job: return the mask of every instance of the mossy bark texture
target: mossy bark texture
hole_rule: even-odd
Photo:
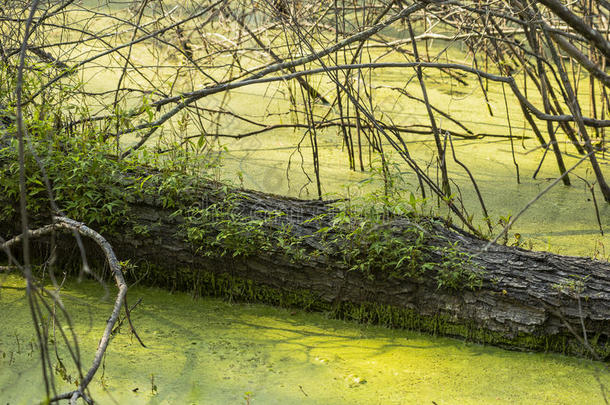
[[[475,341],[522,349],[547,350],[586,355],[593,349],[599,358],[607,358],[610,351],[610,263],[585,258],[563,256],[498,245],[482,251],[487,242],[436,221],[424,219],[429,244],[439,244],[428,259],[442,263],[443,247],[450,244],[470,258],[469,265],[477,269],[481,282],[477,288],[440,288],[434,277],[402,277],[373,269],[367,272],[355,270],[340,252],[320,248],[323,242],[318,231],[333,214],[333,205],[320,201],[306,201],[242,190],[232,190],[212,182],[192,183],[170,204],[152,179],[143,186],[149,190],[130,198],[130,219],[106,236],[112,244],[120,260],[128,260],[136,266],[126,272],[130,280],[172,289],[190,290],[202,294],[226,295],[234,298],[329,311],[337,316],[439,334],[458,336]],[[239,256],[210,254],[206,246],[192,243],[184,234],[189,221],[184,208],[192,206],[202,209],[221,202],[230,194],[234,202],[232,211],[244,217],[273,212],[283,213],[262,225],[266,233],[289,228],[291,236],[300,237],[301,255],[297,258],[279,246]],[[387,219],[383,226],[391,227],[398,236],[408,227],[422,228],[422,222],[402,217]],[[68,238],[62,243],[73,245]]]

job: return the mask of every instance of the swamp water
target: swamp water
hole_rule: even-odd
[[[610,375],[601,363],[549,354],[512,352],[453,340],[328,319],[323,315],[205,298],[193,300],[189,295],[136,287],[130,291],[130,303],[143,298],[132,318],[148,348],[141,348],[124,327],[109,346],[104,369],[100,369],[90,388],[100,404],[554,404],[603,404],[609,395]],[[515,152],[523,183],[517,185],[509,141],[504,139],[454,140],[458,157],[473,171],[495,223],[500,216],[514,215],[558,174],[550,152],[536,181],[530,178],[543,154],[534,140],[515,140]],[[296,146],[304,134],[283,130],[237,141],[223,140],[222,164],[217,177],[267,192],[315,198],[315,189],[300,168],[304,166],[312,179],[311,151],[306,140],[297,153]],[[534,248],[568,254],[609,257],[610,238],[599,233],[589,192],[575,176],[571,188],[558,185],[521,218],[512,230],[533,241]],[[30,404],[41,400],[44,392],[37,349],[22,281],[14,276],[0,276],[0,328],[0,404]],[[500,89],[490,89],[495,116],[490,118],[477,86],[471,85],[459,92],[444,85],[429,89],[431,100],[477,132],[508,135]],[[63,296],[79,335],[84,364],[88,365],[111,307],[110,298],[102,300],[101,286],[88,282],[66,286]],[[319,131],[322,189],[329,197],[368,191],[353,188],[346,194],[346,184],[362,184],[372,175],[346,170],[347,160],[338,131]],[[270,124],[290,121],[285,97],[273,98],[269,94],[284,94],[271,87],[252,86],[231,92],[226,108]],[[427,124],[424,107],[379,89],[380,110],[400,124]],[[430,136],[404,136],[414,158],[434,176],[434,147]],[[102,68],[89,70],[82,77],[89,91],[113,90],[119,72]],[[466,205],[482,224],[475,196],[465,173],[449,158],[450,175],[460,187]],[[384,85],[404,87],[414,74],[388,70],[375,78]],[[218,124],[226,134],[252,131],[240,121],[224,118]],[[605,230],[610,229],[610,205],[600,204],[600,219]],[[417,180],[401,166],[402,174],[416,195]],[[57,375],[58,393],[74,387]],[[207,107],[219,107],[222,96],[206,98]],[[591,181],[592,177],[585,164],[576,173]],[[605,175],[610,175],[607,156],[599,158]],[[518,116],[519,106],[509,99],[511,116]],[[514,125],[514,134],[532,136],[531,132]],[[135,49],[134,56],[144,64],[149,60]],[[417,83],[412,81],[406,88],[417,94]],[[60,349],[59,356],[69,365],[67,352]],[[124,137],[125,147],[136,139]],[[566,166],[574,165],[576,158],[570,157]],[[99,66],[111,66],[113,61],[105,61]],[[292,166],[287,168],[287,160],[292,156]]]
[[[143,302],[134,312],[133,319],[148,348],[141,348],[124,327],[109,347],[104,370],[100,369],[92,385],[93,395],[102,404],[514,404],[604,404],[604,387],[610,387],[610,375],[603,364],[551,354],[513,352],[453,340],[327,319],[321,314],[302,313],[262,305],[232,304],[216,299],[197,299],[153,289],[135,288],[130,292],[131,304],[142,296]],[[468,165],[478,182],[493,219],[515,213],[549,184],[558,172],[550,154],[546,158],[537,180],[530,179],[543,153],[532,139],[515,142],[516,159],[520,166],[522,184],[517,184],[508,140],[454,140],[458,158]],[[294,149],[302,134],[282,130],[252,138],[225,143],[216,177],[268,192],[315,198],[315,184],[309,184],[300,166],[311,168],[311,153],[306,141],[301,148],[302,158]],[[534,249],[607,258],[610,237],[600,235],[588,189],[573,176],[574,187],[558,185],[528,211],[511,230],[534,242]],[[40,364],[22,282],[13,276],[0,279],[1,286],[18,288],[0,289],[0,320],[5,327],[0,330],[0,404],[29,404],[41,400],[44,390],[41,380]],[[63,292],[78,331],[86,365],[90,360],[111,307],[109,301],[100,301],[101,288],[93,283],[71,284]],[[371,178],[371,173],[350,172],[337,132],[319,131],[322,187],[327,196],[363,194],[369,190],[357,187]],[[233,92],[233,112],[261,105],[261,117],[276,110],[278,101],[260,102],[263,89],[248,89],[249,92]],[[483,225],[475,196],[466,174],[450,159],[449,170],[470,210]],[[424,167],[435,158],[431,137],[409,136],[410,153]],[[610,205],[599,204],[603,229],[610,229]],[[401,174],[417,195],[417,180],[401,166]],[[454,108],[465,111],[474,104],[465,96]],[[59,393],[72,388],[57,375]],[[480,116],[472,109],[473,120],[488,120],[479,104]],[[603,171],[608,175],[608,157],[600,157]],[[576,173],[591,180],[585,164]],[[230,133],[238,123],[224,122],[223,127]],[[67,365],[70,359],[64,349],[59,354]],[[568,157],[567,166],[574,164],[578,157]],[[423,124],[426,116],[412,112]],[[292,154],[293,160],[289,170],[285,164]]]
[[[500,232],[499,220],[519,213],[528,202],[534,198],[559,176],[556,162],[551,150],[545,154],[531,131],[513,122],[513,146],[507,138],[462,139],[454,137],[453,142],[457,159],[468,167],[477,182],[495,228],[494,236]],[[605,204],[599,189],[595,188],[600,220],[598,224],[591,192],[582,179],[595,183],[589,161],[584,161],[570,174],[571,186],[565,186],[560,182],[527,210],[510,230],[511,234],[518,233],[528,242],[525,247],[567,255],[587,256],[607,260],[610,256],[610,204]],[[286,130],[278,130],[268,134],[232,141],[226,141],[218,173],[219,179],[227,179],[245,187],[267,192],[305,198],[317,198],[311,147],[306,139],[297,152],[296,146],[304,134]],[[367,148],[363,150],[364,172],[348,170],[348,157],[337,131],[318,131],[318,147],[322,188],[325,198],[362,197],[374,189],[382,190],[382,181],[370,170]],[[496,117],[489,117],[478,91],[471,88],[472,92],[458,99],[445,95],[439,90],[429,92],[439,106],[448,105],[449,111],[476,132],[509,135],[504,110],[497,106]],[[447,164],[453,194],[460,197],[475,223],[485,233],[486,227],[476,193],[468,175],[454,160],[448,150]],[[418,135],[406,134],[404,138],[410,154],[431,179],[437,178],[435,145],[432,135]],[[409,123],[425,124],[429,122],[423,106],[385,94],[379,109],[389,115],[408,116]],[[403,186],[420,198],[419,183],[412,171],[387,144],[384,149],[391,154]],[[233,110],[238,112],[247,111],[243,106],[261,104],[261,93],[243,91],[232,97],[240,102],[232,104]],[[564,143],[561,147],[567,169],[576,164],[582,157],[572,152],[572,146]],[[610,177],[610,158],[607,153],[599,153],[597,159],[606,178]],[[446,208],[432,197],[423,212],[437,215]],[[383,74],[379,79],[392,85],[396,84],[392,76]],[[260,112],[273,110],[276,101],[267,98],[268,107]],[[227,122],[228,127],[239,133],[239,122]],[[490,92],[492,100],[501,101],[501,93]],[[519,184],[513,160],[513,149],[519,172]],[[379,171],[379,159],[372,155],[373,165]],[[511,111],[519,107],[516,103],[509,106]],[[531,178],[541,164],[535,179]],[[440,126],[448,124],[440,118]],[[512,235],[509,244],[516,243]],[[600,224],[605,234],[600,233]]]
[[[194,300],[186,293],[173,294],[157,289],[134,287],[130,292],[130,303],[143,298],[132,317],[147,347],[142,349],[124,325],[111,343],[105,361],[105,369],[100,369],[91,386],[92,393],[100,404],[447,404],[602,404],[610,386],[610,374],[603,364],[554,354],[512,352],[447,338],[436,338],[415,333],[328,319],[324,315],[270,307],[264,305],[231,303],[218,299],[203,298]],[[22,280],[15,276],[3,276],[0,297],[0,381],[0,400],[3,405],[31,404],[41,400],[44,392],[39,359]],[[84,364],[89,362],[111,307],[111,298],[103,300],[103,289],[92,281],[79,284],[69,283],[63,290],[64,301],[78,331]],[[60,393],[71,386],[56,375]],[[70,359],[64,349],[58,354],[67,365]]]
[[[171,141],[181,143],[185,137],[197,137],[206,132],[205,144],[212,160],[220,160],[220,166],[206,171],[217,179],[265,192],[308,198],[317,198],[311,143],[307,130],[279,129],[236,140],[229,137],[274,125],[305,123],[303,101],[291,105],[287,87],[297,94],[298,84],[290,82],[250,85],[206,97],[201,101],[205,108],[229,111],[228,115],[209,114],[203,128],[195,124],[197,118],[190,115],[188,128],[181,131],[178,117],[169,121],[168,128],[153,135],[147,145],[152,149],[166,150]],[[477,134],[492,135],[481,139],[452,138],[457,158],[467,166],[476,179],[497,234],[502,229],[498,225],[500,219],[515,215],[559,175],[556,161],[551,150],[545,154],[523,116],[518,102],[509,90],[496,83],[489,83],[487,103],[474,75],[466,75],[467,86],[458,85],[433,69],[425,69],[428,94],[431,104],[446,112]],[[510,231],[520,234],[530,248],[562,254],[588,256],[607,260],[610,256],[610,204],[604,204],[598,188],[596,196],[599,207],[599,225],[590,191],[582,179],[593,185],[595,181],[589,162],[585,160],[570,176],[572,187],[557,185],[522,216]],[[322,192],[325,198],[362,195],[382,186],[379,178],[363,187],[358,186],[372,179],[371,166],[379,170],[379,157],[369,153],[368,145],[362,133],[363,172],[349,170],[349,162],[340,129],[316,130]],[[364,88],[370,84],[375,106],[371,113],[382,122],[408,126],[429,125],[429,117],[423,104],[401,96],[391,88],[399,88],[419,96],[421,92],[413,70],[388,68],[371,71],[371,77],[360,84]],[[467,174],[447,152],[447,165],[453,193],[461,198],[476,224],[485,232],[486,227],[476,194]],[[113,92],[120,73],[113,58],[107,57],[84,71],[80,78],[89,92]],[[436,166],[437,153],[432,135],[406,134],[402,135],[411,155],[432,180],[438,177]],[[163,83],[176,76],[175,91],[194,91],[209,83],[208,79],[184,65],[184,71],[178,75],[172,67],[142,68],[153,82]],[[134,61],[146,67],[180,62],[169,51],[142,44],[133,48]],[[418,180],[394,151],[392,160],[409,190],[419,197]],[[562,132],[557,132],[567,169],[580,159]],[[322,74],[309,78],[328,98],[334,99],[335,84]],[[368,50],[368,58],[381,62],[406,62],[402,55]],[[610,159],[607,152],[596,154],[605,178],[610,177]],[[444,117],[436,115],[437,125],[442,130],[465,131]],[[579,93],[585,100],[588,93],[588,76],[579,71],[580,83]],[[312,114],[318,119],[329,114],[329,107],[313,103]],[[425,213],[439,214],[445,207],[432,198]],[[123,149],[127,149],[140,139],[130,133],[120,139]],[[465,58],[464,49],[447,50],[447,57],[460,61]],[[141,97],[127,97],[125,108],[134,108],[142,103]],[[142,86],[138,75],[127,75],[126,84]],[[108,100],[93,111],[93,115],[104,113],[112,98]],[[528,99],[540,108],[543,103],[538,95],[531,93]],[[208,73],[220,80],[226,72],[215,68]],[[439,52],[447,44],[438,42],[431,49]],[[535,120],[546,138],[545,122]],[[513,149],[520,176],[519,185],[513,160]],[[338,118],[338,111],[334,106],[329,117]],[[259,123],[253,125],[235,116],[241,116]],[[245,66],[253,68],[259,64],[245,60]],[[583,103],[583,112],[590,115],[588,103]],[[392,148],[386,143],[383,150],[392,154]],[[541,161],[537,179],[531,179]],[[506,106],[504,100],[504,89],[508,93]],[[513,136],[513,144],[506,138],[508,134]],[[353,129],[352,134],[356,143],[357,131]],[[195,145],[201,140],[196,138],[190,141]],[[356,149],[357,168],[360,163]],[[166,154],[170,161],[176,157]],[[103,25],[103,18],[95,23]],[[93,0],[85,4],[98,4]]]

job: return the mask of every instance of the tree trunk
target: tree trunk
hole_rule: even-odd
[[[389,219],[382,225],[393,230],[421,229],[424,222],[429,244],[438,246],[429,259],[441,264],[447,251],[440,248],[455,244],[458,251],[470,256],[469,266],[476,268],[481,279],[480,288],[441,289],[432,274],[422,278],[394,277],[375,269],[368,273],[356,270],[345,261],[340,251],[322,251],[319,229],[330,224],[332,220],[308,221],[337,211],[329,202],[300,200],[241,190],[228,190],[215,183],[198,183],[183,193],[179,205],[183,207],[195,205],[203,209],[223,201],[229,192],[237,203],[233,212],[244,218],[276,212],[285,213],[264,224],[268,232],[279,229],[289,229],[292,235],[311,235],[302,240],[303,256],[297,260],[278,246],[233,257],[229,252],[223,258],[186,240],[184,228],[189,216],[176,215],[176,208],[164,208],[157,186],[151,179],[145,185],[157,195],[144,193],[132,199],[129,221],[116,225],[114,233],[105,235],[112,244],[120,260],[130,260],[136,267],[126,271],[126,277],[132,281],[173,289],[190,290],[197,294],[218,295],[282,305],[294,305],[313,310],[329,311],[335,316],[438,334],[462,337],[474,341],[521,349],[553,351],[608,359],[610,349],[610,264],[586,258],[563,256],[494,244],[488,251],[481,251],[487,242],[430,219],[417,223],[405,217]],[[147,231],[144,235],[136,235],[134,225]]]

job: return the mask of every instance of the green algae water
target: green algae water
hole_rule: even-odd
[[[439,107],[477,134],[492,135],[482,139],[453,138],[457,158],[471,170],[478,184],[493,224],[515,215],[559,174],[552,152],[544,152],[522,115],[520,105],[509,91],[505,107],[503,86],[490,82],[486,99],[473,74],[465,77],[467,85],[459,86],[432,69],[425,69],[428,95],[432,105]],[[317,198],[311,145],[303,130],[279,129],[233,140],[229,136],[262,129],[230,114],[216,117],[208,130],[206,143],[216,152],[209,155],[220,158],[221,166],[212,175],[217,179],[265,192],[308,198]],[[521,217],[511,230],[530,242],[533,249],[563,254],[587,256],[607,260],[610,256],[610,205],[604,203],[598,189],[599,225],[590,190],[581,178],[592,184],[595,180],[587,161],[571,174],[572,187],[557,185]],[[285,91],[296,86],[294,82],[251,85],[204,98],[207,109],[222,109],[268,126],[304,122],[291,109],[304,110],[302,100],[292,107]],[[369,153],[367,144],[362,149],[364,171],[351,171],[340,129],[316,130],[322,191],[327,198],[352,197],[357,185],[371,178],[371,166],[379,166],[379,157]],[[389,68],[374,70],[371,74],[377,119],[408,127],[430,124],[425,105],[399,96],[392,88],[401,88],[417,96],[421,92],[411,70]],[[448,155],[447,163],[453,193],[462,199],[476,226],[486,227],[476,194],[467,173]],[[85,89],[92,92],[112,92],[122,70],[106,68],[117,64],[109,55],[81,73]],[[436,178],[436,152],[432,135],[405,134],[404,139],[411,156],[432,179]],[[193,91],[209,81],[195,72],[179,75],[172,69],[162,66],[154,69],[156,80],[162,82],[171,77],[177,77],[174,91]],[[179,62],[169,50],[142,43],[134,48],[133,58],[144,66],[166,65],[166,61]],[[414,194],[420,196],[417,178],[404,162],[394,155],[402,177]],[[557,131],[567,168],[576,163],[580,158],[568,143],[564,133]],[[404,62],[403,55],[372,51],[368,57],[379,62]],[[320,75],[310,78],[329,97],[333,96],[334,83],[327,77]],[[315,103],[312,107],[316,116],[337,116],[338,110]],[[610,159],[607,153],[599,153],[597,157],[604,177],[610,176]],[[439,129],[465,132],[444,117],[436,115]],[[147,144],[152,148],[167,149],[157,133]],[[451,49],[446,55],[459,61],[465,58],[464,49]],[[121,137],[124,149],[140,140],[136,134]],[[181,135],[197,137],[203,133],[195,126],[191,126]],[[141,105],[141,97],[131,97],[125,104],[130,108]],[[444,206],[430,200],[435,215],[443,214]],[[534,105],[543,105],[539,96],[531,92],[529,99]],[[180,135],[167,133],[164,140],[180,141]],[[225,72],[220,69],[209,73],[220,81]],[[113,6],[116,12],[128,3],[115,2]],[[584,98],[588,93],[588,86],[584,86],[578,91]],[[138,87],[137,79],[126,77],[126,82]],[[547,127],[543,121],[534,120],[540,128]],[[445,45],[437,45],[431,49],[439,52]],[[244,66],[255,67],[256,63],[246,61]],[[383,147],[387,153],[393,149],[386,143]],[[93,23],[103,27],[103,18]],[[90,0],[87,5],[99,4],[98,0]],[[106,106],[114,102],[109,94]],[[586,115],[590,106],[582,105]],[[83,54],[92,51],[84,46]],[[512,117],[510,127],[506,116]],[[513,163],[513,151],[518,168]],[[512,144],[507,135],[514,136]],[[496,225],[496,234],[502,229]],[[536,178],[532,178],[540,165]]]
[[[248,304],[234,304],[218,299],[198,299],[154,289],[135,288],[130,291],[130,303],[143,299],[133,314],[134,323],[148,347],[142,349],[124,327],[111,343],[104,362],[91,386],[93,397],[101,404],[599,404],[607,403],[610,378],[607,369],[600,363],[548,354],[511,352],[449,339],[328,319],[323,315]],[[494,138],[471,140],[454,139],[457,155],[474,173],[494,222],[501,216],[514,215],[557,175],[556,163],[548,155],[536,180],[530,178],[544,154],[524,125],[513,125],[514,134],[531,139],[515,139],[515,153],[522,181],[517,185],[510,141]],[[311,150],[301,133],[288,130],[276,131],[235,141],[222,140],[222,163],[217,178],[263,191],[314,199],[316,194],[311,167]],[[512,230],[535,242],[534,249],[607,258],[610,253],[610,236],[599,232],[588,188],[574,176],[573,187],[557,186],[522,217]],[[44,391],[38,352],[22,281],[13,277],[0,277],[0,353],[0,404],[31,404],[42,400]],[[432,104],[443,107],[475,132],[508,135],[500,86],[490,86],[490,99],[495,115],[491,117],[476,84],[457,90],[442,80],[428,88]],[[68,284],[62,293],[77,330],[85,366],[89,363],[111,308],[110,298],[103,300],[102,288],[95,283]],[[278,97],[280,87],[256,85],[229,92],[228,102],[222,96],[206,97],[206,107],[220,107],[270,124],[290,122],[286,97]],[[318,131],[322,187],[328,196],[354,196],[354,186],[370,179],[371,173],[349,172],[339,131]],[[426,124],[427,118],[423,105],[396,98],[388,89],[375,90],[381,111],[400,125]],[[104,68],[116,64],[109,56],[95,68],[84,71],[82,78],[88,91],[113,91],[120,71]],[[430,136],[407,135],[411,156],[434,177],[434,147]],[[473,189],[461,168],[449,158],[449,172],[476,221],[483,224]],[[405,73],[389,69],[375,72],[375,81],[383,86],[404,86]],[[223,133],[240,133],[257,128],[226,116],[217,122]],[[68,368],[66,376],[56,375],[58,393],[74,388],[75,370]],[[145,66],[159,64],[146,49],[134,49],[133,58]],[[601,226],[610,230],[610,204],[600,204]],[[402,165],[401,174],[417,194],[417,179]],[[593,180],[585,162],[574,174]],[[603,154],[599,163],[607,177],[610,160]],[[510,116],[519,116],[519,105],[509,99]],[[66,349],[58,347],[58,354],[65,364],[71,364]],[[182,92],[191,90],[186,79],[178,83]],[[414,81],[405,88],[417,95],[417,85]],[[565,154],[568,167],[579,158]],[[452,126],[438,117],[441,130]],[[123,137],[126,146],[135,142],[135,137]],[[326,114],[326,107],[315,106],[317,114]],[[140,100],[129,100],[128,108],[139,104]],[[83,55],[94,50],[83,44]],[[327,89],[335,86],[322,78]],[[370,164],[365,150],[365,168]],[[425,71],[434,79],[437,73]]]
[[[130,290],[130,304],[143,299],[132,314],[133,320],[147,347],[142,349],[124,325],[111,343],[104,362],[91,385],[92,395],[100,404],[439,404],[603,404],[610,386],[610,375],[605,364],[553,354],[512,352],[447,338],[436,338],[415,333],[328,319],[324,315],[253,304],[230,303],[219,299],[195,299],[184,293],[171,294],[163,290],[137,287]],[[0,400],[3,405],[31,404],[42,400],[44,395],[39,359],[22,280],[16,276],[3,276],[0,293],[0,361]],[[63,298],[77,330],[84,364],[89,364],[111,307],[112,295],[105,299],[103,289],[94,282],[68,283],[63,290]],[[73,388],[76,372],[68,366],[68,377],[56,376],[59,393]],[[65,365],[70,364],[67,352],[59,346],[58,352]],[[54,347],[51,343],[51,356],[55,362]]]

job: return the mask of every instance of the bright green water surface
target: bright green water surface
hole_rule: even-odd
[[[105,362],[105,370],[100,370],[92,385],[92,393],[101,404],[246,404],[248,394],[251,404],[592,404],[604,404],[603,390],[610,385],[610,375],[602,364],[558,355],[512,352],[446,338],[435,338],[414,333],[328,319],[323,315],[250,304],[238,304],[207,298],[194,300],[187,294],[172,294],[158,289],[134,288],[130,291],[131,303],[142,297],[142,302],[133,313],[133,319],[148,348],[141,348],[124,327],[111,343]],[[15,276],[3,276],[0,302],[0,385],[1,404],[30,404],[42,399],[41,372],[22,281]],[[98,284],[86,282],[81,284],[69,284],[64,290],[64,300],[80,333],[80,341],[84,364],[89,362],[111,307]],[[60,357],[69,364],[65,350],[59,350]],[[56,375],[62,393],[67,387]],[[152,392],[152,375],[158,390]]]
[[[218,299],[193,299],[187,295],[134,287],[130,293],[130,302],[144,298],[132,317],[148,348],[141,348],[124,328],[110,345],[105,364],[91,386],[94,397],[103,404],[287,404],[604,404],[604,386],[610,386],[610,374],[600,363],[549,354],[518,353],[453,340],[328,319],[323,315],[257,305],[228,303]],[[520,168],[521,184],[517,184],[510,143],[506,139],[455,140],[457,157],[473,171],[495,223],[500,217],[515,214],[557,176],[556,164],[549,152],[535,181],[531,177],[543,155],[535,139],[514,140],[515,157]],[[316,190],[303,171],[313,178],[311,149],[306,138],[296,150],[304,132],[282,130],[236,141],[220,138],[222,163],[215,176],[243,183],[244,187],[282,194],[316,197]],[[608,258],[610,236],[600,234],[589,190],[573,175],[573,187],[557,186],[522,217],[513,229],[531,241],[535,249]],[[40,365],[22,280],[12,276],[0,276],[0,302],[0,404],[32,404],[44,398]],[[469,126],[475,132],[533,137],[520,118],[509,130],[500,86],[489,87],[494,116],[490,117],[478,86],[455,87],[443,79],[428,85],[430,100]],[[63,296],[78,332],[85,365],[89,363],[110,310],[110,299],[103,300],[100,285],[87,283],[67,285]],[[338,130],[318,131],[323,192],[330,196],[362,194],[369,190],[353,186],[371,177],[371,172],[350,172]],[[280,85],[246,87],[230,92],[224,108],[268,124],[292,122],[286,97]],[[399,125],[426,124],[428,120],[424,107],[382,88],[376,90],[377,114],[386,114]],[[88,91],[114,90],[120,71],[104,69],[116,63],[109,59],[100,60],[100,67],[84,71],[82,78]],[[412,157],[435,178],[435,151],[431,136],[404,135]],[[476,197],[465,172],[450,158],[448,169],[477,224],[483,224]],[[410,71],[388,69],[375,74],[375,85],[404,87],[417,96],[419,91]],[[227,116],[219,120],[219,132],[232,134],[257,129]],[[134,50],[135,63],[156,66],[158,62],[149,47]],[[610,230],[610,204],[600,204],[601,227]],[[199,86],[205,81],[187,75],[176,84],[181,91],[191,91],[189,78]],[[416,178],[402,165],[403,178],[418,195]],[[519,106],[509,94],[509,111],[512,117],[520,117]],[[604,174],[610,176],[608,155],[598,155]],[[205,107],[219,107],[221,96],[205,98]],[[574,173],[593,181],[586,163]],[[58,392],[69,388],[57,374]],[[58,353],[67,365],[71,362],[64,348]],[[438,117],[441,128],[454,128],[451,123]],[[327,107],[317,105],[314,113],[324,115]],[[321,90],[335,88],[325,78]],[[572,155],[566,158],[569,167],[578,159]],[[364,150],[364,164],[369,168],[368,153]],[[133,143],[135,138],[124,137],[125,145]],[[383,60],[400,60],[392,54]],[[562,144],[562,150],[572,153],[572,149]],[[92,51],[83,45],[82,54]],[[436,73],[425,71],[434,80]],[[94,24],[104,25],[101,17]]]
[[[459,85],[433,69],[425,69],[428,95],[432,104],[451,115],[477,134],[489,134],[502,137],[512,134],[515,138],[513,144],[506,138],[462,139],[453,137],[457,158],[470,169],[477,181],[493,223],[497,224],[500,218],[515,215],[559,174],[552,151],[545,154],[523,117],[519,104],[508,89],[506,107],[502,85],[489,83],[488,96],[491,115],[481,89],[473,75],[464,76],[468,86]],[[222,136],[241,134],[262,128],[230,115],[212,115],[215,124],[207,123],[203,127],[208,135],[219,134],[220,139],[206,138],[215,146],[214,158],[220,156],[221,165],[213,175],[220,180],[230,180],[245,187],[273,193],[310,198],[317,198],[311,145],[306,130],[278,129],[259,135],[236,140]],[[595,178],[587,161],[571,174],[572,187],[559,184],[527,211],[513,227],[512,232],[521,234],[533,249],[572,255],[592,256],[607,260],[610,254],[610,204],[604,204],[601,194],[597,189],[600,225],[597,220],[591,193],[582,178],[593,184]],[[211,109],[220,108],[265,125],[306,122],[303,114],[297,119],[293,110],[304,111],[302,99],[294,106],[290,104],[287,87],[298,93],[296,83],[290,82],[252,85],[204,98],[201,105]],[[322,191],[327,198],[362,195],[374,187],[358,189],[355,185],[372,177],[371,167],[379,167],[379,157],[369,153],[367,143],[363,140],[363,171],[350,171],[341,131],[334,128],[316,131]],[[372,114],[383,122],[401,125],[429,125],[429,118],[424,104],[400,96],[389,87],[401,88],[419,97],[421,90],[412,69],[389,68],[374,70],[363,86],[371,82],[375,108]],[[186,66],[178,75],[175,68],[159,67],[184,63],[171,50],[145,42],[133,48],[134,61],[153,83],[172,83],[172,92],[191,91],[210,84],[209,80]],[[477,225],[486,228],[476,193],[466,172],[448,155],[447,164],[453,193],[461,198]],[[79,76],[88,91],[102,92],[115,90],[121,70],[106,68],[118,64],[108,55]],[[411,156],[432,179],[436,179],[436,151],[432,135],[402,134]],[[149,140],[148,146],[167,150],[168,139],[179,141],[183,135],[197,136],[202,133],[193,116],[187,129],[178,131],[180,116],[176,118]],[[395,162],[408,189],[419,195],[418,182],[412,170],[394,154]],[[323,74],[309,78],[329,100],[334,98],[335,84]],[[579,158],[563,133],[557,132],[567,167],[571,167]],[[382,62],[407,62],[403,55],[368,50],[368,58]],[[456,44],[445,55],[467,65],[471,63],[463,49]],[[436,115],[437,124],[441,130],[464,131],[444,117]],[[610,160],[607,153],[599,153],[597,157],[605,177],[610,176]],[[330,107],[313,104],[313,114],[317,117],[327,116]],[[588,77],[582,73],[579,93],[586,101]],[[128,74],[125,84],[135,87],[141,86],[139,75]],[[223,79],[226,68],[209,68],[207,73]],[[543,109],[539,95],[532,91],[527,95],[532,103]],[[121,139],[126,149],[139,138],[131,134]],[[142,101],[139,96],[127,100],[125,108],[137,107]],[[437,214],[444,209],[431,199],[428,206]],[[267,62],[244,59],[245,66],[253,67]],[[105,29],[104,18],[92,22],[94,27]],[[444,49],[447,43],[435,41],[434,52]],[[107,112],[106,104],[93,109],[94,114]],[[546,123],[535,121],[547,139]],[[582,102],[584,114],[590,114],[588,102]],[[517,170],[513,162],[513,149],[520,176],[517,183]],[[328,117],[337,118],[338,112],[335,107]],[[531,178],[542,160],[536,180]],[[81,51],[86,54],[92,50],[83,45]],[[99,4],[96,0],[90,0],[87,5]],[[124,3],[116,2],[113,6],[124,7]],[[108,96],[107,104],[113,102],[112,96]],[[392,151],[387,142],[384,150]],[[231,31],[218,33],[231,36]],[[497,225],[494,234],[501,230]]]

